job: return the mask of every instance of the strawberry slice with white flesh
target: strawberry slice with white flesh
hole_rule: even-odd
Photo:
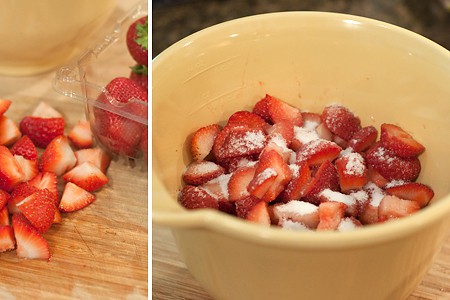
[[[261,200],[252,207],[248,212],[246,218],[246,220],[251,222],[256,223],[267,226],[270,226],[271,223],[269,214],[268,209],[268,203],[265,201]]]
[[[0,145],[4,145],[9,146],[16,142],[16,141],[20,139],[21,135],[22,135],[17,124],[15,122],[8,118],[4,116],[0,115]]]
[[[427,185],[416,182],[410,182],[386,188],[386,192],[391,195],[393,195],[406,200],[411,200],[417,202],[421,208],[426,207],[434,196],[434,191]]]
[[[302,126],[303,120],[301,112],[298,108],[294,107],[279,99],[268,94],[266,94],[264,98],[263,98],[255,104],[253,108],[253,112],[260,116],[264,119],[272,124],[274,124],[282,120],[286,120],[290,121],[293,125],[298,126]]]
[[[183,180],[186,184],[195,185],[200,185],[204,183],[225,173],[225,169],[221,166],[213,162],[204,160],[205,161],[195,161],[189,164],[185,170],[182,175]]]
[[[211,151],[213,147],[214,141],[217,135],[221,131],[222,127],[216,124],[212,124],[207,126],[202,127],[195,131],[191,143],[191,153],[194,161],[199,161],[204,160],[208,156]]]
[[[332,161],[337,158],[342,150],[336,143],[329,141],[321,139],[317,139],[309,142],[301,146],[297,153],[297,162],[306,162],[310,165],[321,165],[325,161]]]
[[[4,114],[9,108],[12,102],[10,100],[4,99],[0,99],[0,116]]]
[[[12,224],[15,238],[17,246],[16,251],[17,256],[21,258],[50,260],[51,255],[48,243],[40,233],[30,223],[22,214],[14,214],[12,217]]]
[[[48,102],[41,101],[35,108],[31,114],[31,116],[35,117],[46,118],[63,118],[63,115],[57,110],[52,106],[47,103]]]
[[[95,195],[87,191],[73,183],[69,182],[65,185],[61,198],[61,200],[58,207],[60,211],[65,212],[73,212],[81,209],[87,206],[92,203],[96,199]]]
[[[232,173],[227,186],[228,188],[229,201],[235,202],[236,201],[244,198],[250,195],[249,190],[248,192],[248,187],[250,183],[253,179],[255,174],[256,166],[245,166],[238,169]]]
[[[279,197],[283,202],[287,202],[291,200],[298,200],[303,197],[306,191],[307,186],[311,179],[311,173],[309,167],[307,163],[297,163],[289,165],[289,167],[292,173],[292,178],[285,187],[284,191],[282,191]]]
[[[340,187],[342,192],[347,192],[351,190],[357,190],[362,188],[368,181],[367,173],[367,169],[364,158],[358,152],[353,152],[342,156],[335,161],[335,164],[339,178]]]
[[[417,157],[425,151],[425,147],[420,143],[415,140],[412,136],[400,127],[396,125],[384,123],[381,126],[380,140],[382,145],[387,148],[391,150],[397,156],[406,158],[413,157]]]
[[[108,177],[98,168],[93,164],[89,162],[86,162],[73,168],[62,176],[63,180],[67,183],[67,182],[71,182],[86,190],[90,192],[98,190],[108,183],[109,181]]]
[[[41,162],[40,167],[41,171],[46,172],[50,172],[54,173],[58,176],[63,174],[72,168],[76,165],[76,158],[72,149],[66,136],[61,135],[54,138],[48,145],[44,151],[41,157]]]
[[[20,155],[14,155],[14,157],[19,164],[21,168],[24,175],[23,178],[23,182],[28,181],[35,177],[39,172],[38,163],[37,161],[33,160],[29,160]]]
[[[324,202],[319,205],[319,223],[316,230],[336,230],[344,217],[346,206],[343,202]]]
[[[80,149],[89,148],[93,146],[93,135],[91,130],[89,121],[85,120],[79,120],[77,124],[72,128],[68,134],[69,139],[76,148]]]
[[[12,250],[15,248],[15,244],[14,233],[12,227],[8,225],[0,225],[0,252],[4,252]]]
[[[49,172],[42,172],[37,174],[34,178],[29,181],[28,182],[29,185],[35,187],[39,189],[47,189],[55,195],[58,196],[57,181],[58,179],[55,173]],[[56,206],[59,203],[55,203]]]
[[[297,200],[292,200],[285,204],[278,204],[274,205],[273,212],[275,218],[280,225],[285,220],[289,220],[303,224],[310,229],[314,229],[318,226],[319,222],[319,211],[317,206],[308,202]]]
[[[4,146],[0,146],[0,188],[10,193],[19,183],[23,182],[24,178],[24,174],[19,163],[17,161],[12,154],[9,149]]]
[[[218,209],[219,205],[217,199],[206,190],[200,187],[191,185],[187,185],[183,187],[178,196],[178,202],[183,206],[188,209],[192,209],[209,208]]]
[[[8,208],[5,204],[0,210],[0,226],[10,225],[9,214]]]
[[[387,195],[382,199],[378,208],[378,216],[380,223],[392,219],[396,219],[408,216],[420,210],[419,204],[415,201],[401,199],[395,196]]]
[[[102,149],[97,147],[95,148],[91,148],[81,149],[74,152],[75,156],[77,160],[76,165],[79,165],[85,162],[90,162],[97,166],[105,175],[106,173],[111,161],[111,157]]]

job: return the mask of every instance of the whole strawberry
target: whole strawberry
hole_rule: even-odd
[[[129,78],[134,81],[140,85],[147,91],[148,91],[148,67],[144,65],[136,65],[133,67],[131,67],[131,72]]]
[[[55,137],[64,134],[64,129],[65,123],[64,118],[60,117],[56,118],[45,118],[29,116],[25,116],[21,121],[19,125],[21,131],[23,135],[27,135],[29,137],[36,147],[45,148]]]
[[[144,16],[132,23],[128,29],[127,34],[126,41],[128,49],[131,55],[136,62],[140,65],[148,66],[148,16]]]
[[[148,109],[147,105],[148,99],[148,92],[131,79],[123,77],[119,77],[112,80],[105,88],[105,92],[99,95],[97,101],[102,103],[108,111],[101,108],[94,108],[95,124],[93,129],[101,143],[109,150],[113,153],[133,157],[135,157],[139,149],[139,143],[143,132],[146,127],[144,124],[116,114],[108,110],[111,110],[118,109],[131,115],[146,119],[148,114]],[[115,106],[114,101],[128,105],[122,105],[118,108],[117,103]],[[115,99],[110,101],[109,99]]]

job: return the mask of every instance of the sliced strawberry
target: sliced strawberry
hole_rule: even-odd
[[[90,162],[94,164],[96,166],[105,174],[106,174],[111,161],[111,157],[102,149],[97,147],[95,148],[91,148],[81,149],[74,152],[77,161],[75,165],[79,165],[85,162]]]
[[[298,151],[304,145],[310,142],[315,140],[319,140],[321,138],[316,130],[317,128],[316,123],[310,122],[311,121],[306,121],[303,125],[302,127],[294,126],[294,136],[292,142],[290,146],[293,150]]]
[[[326,161],[332,161],[337,158],[342,150],[336,143],[321,139],[316,139],[318,140],[313,140],[305,144],[298,150],[297,155],[297,162],[306,162],[310,165],[320,165]]]
[[[61,200],[58,207],[61,212],[73,212],[81,209],[87,206],[93,202],[97,198],[93,194],[87,191],[73,183],[69,182],[65,186],[61,198]]]
[[[45,233],[51,226],[53,222],[55,214],[55,201],[54,199],[55,195],[46,189],[42,189],[35,192],[21,201],[16,203],[16,206],[19,210],[33,226],[41,233]]]
[[[209,161],[195,161],[190,164],[186,168],[182,175],[184,182],[191,185],[200,185],[204,183],[225,173],[225,169],[219,165],[213,162]]]
[[[377,143],[366,152],[366,160],[367,164],[375,169],[383,177],[389,181],[396,180],[415,181],[420,173],[421,167],[420,161],[417,157],[405,158],[398,157],[390,150],[386,148],[379,143]]]
[[[18,203],[22,201],[29,196],[39,190],[39,189],[35,187],[30,185],[26,182],[22,183],[21,183],[12,191],[8,201],[8,211],[13,214],[18,213],[20,212],[16,205]]]
[[[356,217],[358,215],[359,211],[358,203],[356,199],[356,198],[351,195],[344,194],[338,191],[333,191],[327,188],[322,191],[318,195],[321,203],[326,202],[340,202],[345,204],[346,206],[345,212],[347,216],[352,216]]]
[[[320,202],[319,193],[325,189],[329,189],[333,191],[339,191],[339,180],[337,172],[335,167],[332,163],[328,161],[323,162],[306,188],[305,193],[303,200],[314,204],[319,204]]]
[[[228,187],[230,179],[232,175],[233,174],[223,174],[199,186],[201,188],[205,190],[211,195],[219,201],[219,207],[221,203],[222,202],[228,202],[229,200],[229,192]],[[226,204],[221,205],[225,207]]]
[[[29,160],[37,160],[37,150],[35,146],[31,140],[27,135],[24,135],[17,141],[14,144],[10,149],[11,153],[14,155],[20,155]]]
[[[368,181],[367,172],[367,168],[364,159],[359,153],[355,152],[342,156],[335,161],[335,164],[339,178],[340,187],[343,192],[347,192],[351,190],[357,190],[362,188]]]
[[[357,228],[362,226],[361,222],[357,219],[354,217],[346,217],[342,219],[337,228],[337,231],[342,232],[351,231],[357,229]]]
[[[333,141],[334,139],[334,135],[327,127],[324,122],[321,122],[315,129],[315,130],[319,138],[330,141]]]
[[[354,134],[348,142],[348,147],[350,147],[356,152],[363,152],[370,148],[376,141],[378,134],[378,133],[377,129],[373,126],[367,126],[362,128],[356,132]]]
[[[219,200],[218,203],[218,207],[219,211],[235,216],[236,216],[236,208],[234,202],[224,201]]]
[[[77,124],[71,129],[68,135],[69,140],[71,141],[76,148],[80,149],[89,148],[93,146],[93,135],[91,130],[89,121],[85,120],[79,120]]]
[[[26,116],[28,117],[23,118],[19,125],[20,130],[23,135],[28,135],[29,137],[37,147],[46,148],[53,139],[63,134],[64,130],[65,123],[64,118],[60,117],[56,118],[49,118]]]
[[[10,106],[12,102],[10,100],[4,99],[0,99],[0,116],[4,114],[9,108],[9,106]]]
[[[291,200],[297,200],[301,199],[304,195],[306,191],[307,186],[311,179],[311,173],[309,167],[307,163],[297,163],[289,165],[292,173],[292,178],[285,187],[284,191],[280,194],[279,198],[284,202],[287,202]]]
[[[376,170],[372,167],[373,166],[368,165],[368,170],[367,174],[368,178],[368,181],[375,183],[378,187],[382,188],[387,185],[389,181],[385,178]]]
[[[267,131],[268,132],[269,138],[276,137],[280,137],[284,140],[287,147],[289,147],[292,142],[294,138],[294,127],[293,123],[289,120],[280,120],[280,121],[272,125]]]
[[[319,223],[316,230],[336,230],[344,217],[344,215],[346,208],[346,204],[339,202],[324,202],[319,204]]]
[[[214,197],[204,189],[199,187],[190,185],[187,185],[183,187],[178,196],[178,200],[181,205],[188,209],[192,209],[209,208],[218,209],[218,200]]]
[[[62,118],[63,116],[62,114],[53,107],[46,102],[42,101],[35,107],[35,108],[32,113],[31,116],[35,117],[48,118]]]
[[[235,203],[237,216],[241,218],[246,219],[249,211],[253,208],[253,206],[262,201],[258,198],[251,195],[247,197],[236,201]]]
[[[19,155],[14,155],[14,157],[19,164],[21,168],[24,175],[23,177],[23,181],[28,181],[36,176],[39,172],[38,165],[37,161],[33,160],[29,160]]]
[[[322,113],[322,119],[325,124],[330,131],[345,141],[349,141],[354,134],[361,129],[361,124],[360,119],[356,116],[347,108],[343,106],[335,104],[325,107]]]
[[[4,206],[8,204],[7,203],[10,197],[10,194],[5,191],[0,189],[0,209],[4,207]]]
[[[49,246],[47,242],[37,230],[30,223],[22,214],[14,214],[12,217],[12,224],[15,238],[17,246],[16,252],[17,256],[21,258],[50,260],[51,256]]]
[[[369,182],[363,189],[369,194],[369,200],[365,202],[365,205],[360,208],[359,219],[363,225],[378,223],[379,221],[378,212],[378,208],[382,199],[383,199],[386,194],[384,190],[376,185],[375,183]]]
[[[53,221],[53,224],[61,224],[62,222],[62,216],[60,211],[57,207],[57,209],[55,209],[55,213]]]
[[[322,121],[321,114],[312,112],[301,112],[302,117],[303,121],[303,125],[301,126],[306,127],[304,126],[316,128]],[[309,125],[306,124],[310,123],[309,124]]]
[[[254,113],[247,111],[237,111],[230,116],[227,122],[228,127],[229,126],[246,126],[251,129],[258,129],[264,131],[266,131],[269,127],[270,125],[262,118],[258,115]]]
[[[408,216],[416,212],[421,209],[418,202],[414,201],[401,199],[395,196],[387,195],[382,199],[378,208],[378,216],[380,223],[391,219],[403,218],[402,217]]]
[[[56,195],[56,200],[58,195],[57,182],[57,177],[55,173],[49,172],[41,172],[43,173],[38,173],[34,178],[29,181],[28,180],[28,185],[40,189],[47,189],[55,195]],[[55,205],[58,205],[58,202],[55,202]]]
[[[22,182],[24,178],[24,174],[19,163],[17,161],[12,154],[9,149],[4,146],[0,146],[0,188],[10,193],[18,184]]]
[[[246,220],[251,222],[256,223],[267,226],[270,226],[271,223],[269,214],[268,210],[268,206],[267,202],[261,200],[252,207],[248,212],[246,216]]]
[[[224,167],[228,173],[232,173],[238,169],[245,166],[254,166],[256,163],[255,158],[256,160],[255,155],[251,155],[247,156],[243,156],[227,159],[225,164],[223,160],[220,165]]]
[[[5,204],[0,210],[0,226],[10,225],[9,214],[8,208]]]
[[[14,233],[12,227],[8,225],[0,225],[0,252],[4,252],[12,250],[15,248],[15,244]]]
[[[267,143],[265,147],[261,153],[260,154],[261,157],[265,151],[274,150],[278,152],[283,159],[284,162],[289,163],[291,162],[291,160],[295,161],[296,155],[296,153],[291,149],[286,146],[286,141],[279,135],[275,135],[277,136],[271,137],[269,138]]]
[[[16,142],[16,141],[20,139],[21,135],[19,128],[15,122],[8,118],[2,115],[0,115],[0,145],[4,145],[9,146]]]
[[[233,172],[228,183],[228,187],[229,201],[236,201],[244,198],[249,196],[248,188],[249,184],[253,179],[255,174],[256,166],[245,166],[240,168]]]
[[[191,143],[191,153],[194,161],[200,161],[205,159],[211,151],[213,147],[215,138],[221,130],[221,126],[216,124],[212,124],[201,128],[195,131]]]
[[[381,129],[380,140],[382,145],[393,152],[397,156],[406,158],[413,157],[417,157],[425,151],[425,147],[414,139],[410,134],[397,125],[385,123],[381,125]]]
[[[248,185],[248,190],[251,195],[260,199],[264,198],[265,194],[268,192],[271,187],[275,182],[278,175],[275,169],[271,168],[267,168],[257,173],[256,172],[254,177]]]
[[[402,184],[391,187],[385,189],[388,194],[396,196],[402,199],[414,201],[418,203],[421,208],[425,207],[430,201],[434,196],[434,191],[427,185],[415,182],[410,182]]]
[[[72,149],[66,136],[60,135],[53,139],[48,145],[41,157],[41,162],[40,167],[41,171],[46,172],[52,172],[59,176],[63,174],[67,171],[74,167],[76,163],[76,158]]]
[[[66,173],[62,177],[65,182],[70,182],[74,183],[85,190],[90,192],[98,190],[108,183],[109,181],[108,177],[98,168],[93,164],[89,162],[86,162],[82,164],[75,167]]]
[[[302,126],[303,122],[302,115],[299,109],[292,106],[273,96],[266,94],[265,97],[256,103],[253,109],[253,113],[255,113],[260,116],[264,119],[272,124],[276,123],[282,120],[288,120],[292,122],[296,126]]]
[[[273,212],[278,224],[283,220],[290,220],[296,222],[302,223],[307,227],[311,229],[315,229],[319,222],[319,211],[317,206],[308,202],[301,201],[297,200],[292,200],[285,204],[278,204],[274,205]]]

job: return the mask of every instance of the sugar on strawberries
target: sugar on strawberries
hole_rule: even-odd
[[[271,95],[266,95],[248,111],[237,111],[229,117],[224,126],[209,124],[196,130],[192,136],[190,148],[192,160],[183,173],[182,179],[186,184],[177,196],[181,205],[189,209],[216,209],[254,223],[277,226],[290,230],[345,231],[354,230],[364,225],[379,223],[408,216],[427,206],[434,195],[432,188],[425,184],[416,182],[421,170],[419,156],[425,151],[425,147],[403,128],[396,124],[382,123],[379,130],[372,125],[363,126],[359,117],[348,108],[338,104],[327,105],[321,112],[305,112]]]

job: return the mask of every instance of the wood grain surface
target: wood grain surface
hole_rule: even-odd
[[[0,254],[0,300],[23,299],[148,299],[148,172],[136,168],[132,168],[120,161],[113,161],[107,173],[110,181],[107,185],[95,193],[97,197],[93,203],[80,211],[64,214],[62,224],[54,224],[44,236],[49,244],[52,257],[50,261],[19,259],[14,251]],[[0,98],[12,99],[12,105],[5,115],[17,122],[26,114],[30,113],[40,101],[45,101],[64,114],[67,122],[66,129],[70,129],[84,114],[83,105],[76,101],[60,95],[53,90],[52,83],[55,73],[50,72],[34,76],[22,77],[0,76]],[[111,64],[120,61],[116,69],[110,68],[108,76],[114,77],[118,73],[129,72],[128,68],[123,69],[123,62],[127,66],[132,63],[127,53],[111,53]],[[138,1],[117,0],[118,5],[111,19],[110,25]]]
[[[152,229],[152,299],[159,300],[211,300],[213,299],[199,284],[191,275],[182,261],[173,238],[169,229],[153,224]],[[438,300],[450,299],[450,234],[449,234],[440,252],[431,268],[420,284],[413,293],[407,300]]]

